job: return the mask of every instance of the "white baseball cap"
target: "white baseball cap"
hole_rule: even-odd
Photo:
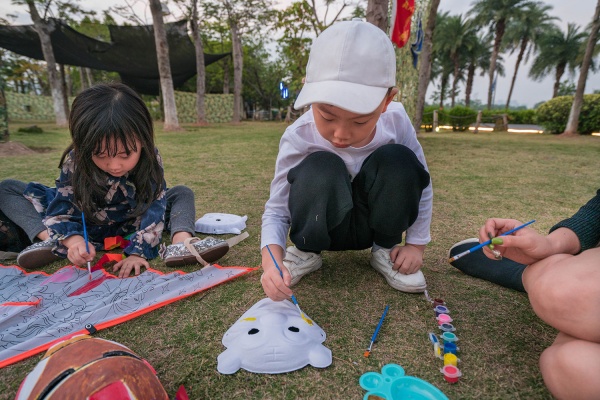
[[[373,24],[355,18],[350,21],[344,21],[336,23],[325,30],[316,38],[312,45],[307,66],[305,83],[294,104],[295,110],[314,103],[330,104],[357,114],[368,114],[375,110],[383,100],[389,88],[395,86],[396,70],[396,58],[392,42],[385,33]]]

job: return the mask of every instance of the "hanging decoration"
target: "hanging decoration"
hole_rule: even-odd
[[[415,9],[415,0],[394,0],[393,3],[391,23],[390,36],[391,40],[397,47],[402,48],[408,42],[410,35],[411,19]]]
[[[416,70],[418,63],[418,57],[422,50],[423,43],[424,37],[424,33],[422,27],[422,16],[420,11],[417,17],[417,24],[416,37],[415,42],[411,44],[411,52],[413,59],[413,66]]]

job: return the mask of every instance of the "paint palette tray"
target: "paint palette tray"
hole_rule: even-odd
[[[362,375],[359,380],[360,386],[367,391],[363,400],[368,400],[373,396],[388,400],[408,399],[415,400],[448,400],[448,397],[436,387],[424,380],[414,377],[405,375],[405,371],[400,365],[394,364],[386,364],[381,371],[383,373],[369,372]]]

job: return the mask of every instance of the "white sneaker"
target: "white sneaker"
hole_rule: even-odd
[[[390,286],[402,292],[415,293],[423,292],[426,288],[426,280],[421,270],[417,271],[416,273],[405,275],[393,269],[393,264],[390,258],[389,251],[385,249],[380,249],[372,253],[370,263],[371,266],[384,276]]]
[[[294,246],[289,246],[286,251],[286,254],[283,260],[283,264],[288,270],[292,278],[291,281],[291,286],[296,285],[304,275],[317,270],[322,267],[322,258],[320,254],[301,251]]]

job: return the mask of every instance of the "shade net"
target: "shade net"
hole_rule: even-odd
[[[94,39],[76,31],[59,19],[48,19],[48,25],[56,62],[61,64],[115,72],[119,73],[122,81],[143,94],[158,95],[160,83],[156,49],[154,38],[154,30],[152,25],[136,26],[120,26],[108,25],[111,42],[106,42]],[[174,87],[178,88],[196,74],[195,47],[187,32],[187,19],[165,24],[171,70]],[[44,59],[39,37],[33,25],[0,25],[0,47],[21,55],[40,60]],[[211,54],[204,53],[204,65],[212,64],[231,53]]]

